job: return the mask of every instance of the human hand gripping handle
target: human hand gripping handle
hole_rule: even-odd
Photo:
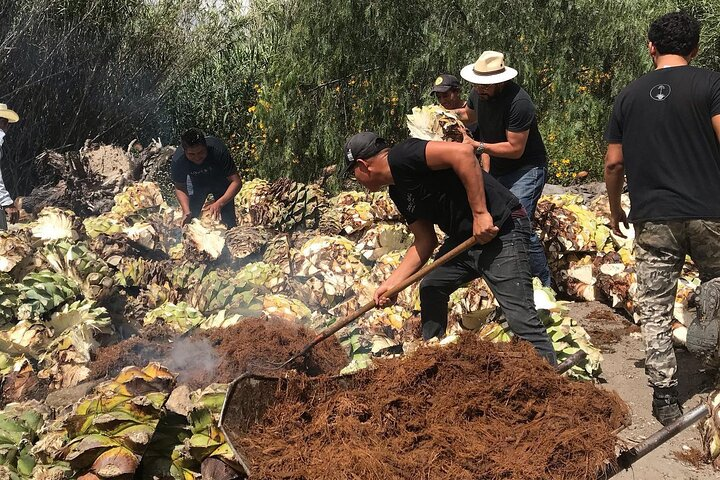
[[[384,308],[392,305],[396,303],[397,297],[397,293],[395,296],[389,297],[385,294],[393,287],[384,283],[376,289],[373,296],[376,306],[380,308]]]
[[[499,228],[494,225],[493,219],[489,212],[478,213],[473,215],[473,235],[479,244],[486,244],[493,240],[499,232]]]

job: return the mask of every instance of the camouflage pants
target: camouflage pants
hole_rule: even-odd
[[[634,247],[637,276],[636,314],[640,320],[646,349],[645,369],[651,386],[668,387],[677,385],[677,362],[673,348],[671,325],[678,280],[686,255],[690,255],[699,270],[702,282],[720,276],[720,221],[691,220],[686,221],[648,222],[635,224],[636,235]]]

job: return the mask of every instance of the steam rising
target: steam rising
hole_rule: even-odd
[[[169,368],[178,373],[178,383],[182,384],[192,377],[197,377],[199,373],[205,373],[209,379],[208,384],[212,383],[212,377],[214,377],[219,363],[219,358],[215,350],[207,339],[195,338],[193,339],[182,339],[176,342],[169,356]]]

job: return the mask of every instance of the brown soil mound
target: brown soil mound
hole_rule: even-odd
[[[290,356],[299,352],[315,337],[316,333],[302,326],[279,319],[248,318],[231,327],[200,332],[193,336],[193,342],[208,340],[219,360],[214,372],[209,372],[203,367],[185,376],[184,381],[192,388],[199,388],[214,383],[227,383],[249,370],[258,373],[273,373],[279,371],[271,367],[287,360]],[[338,373],[348,362],[348,358],[336,337],[331,337],[313,348],[310,353],[287,366],[286,370],[294,369],[309,376]]]
[[[99,348],[93,361],[89,367],[91,371],[91,379],[102,379],[117,375],[125,366],[144,366],[153,361],[160,361],[165,358],[173,346],[169,341],[172,332],[166,327],[153,325],[144,329],[137,335],[109,346]]]
[[[129,156],[123,149],[117,146],[109,145],[98,145],[90,148],[82,150],[83,155],[87,161],[90,170],[99,174],[108,179],[115,179],[127,173],[131,170],[132,166]]]
[[[272,479],[315,480],[346,478],[468,480],[485,479],[594,479],[599,467],[614,457],[616,440],[613,431],[629,418],[628,409],[616,394],[599,389],[590,384],[572,382],[558,375],[534,353],[529,344],[490,344],[466,334],[457,345],[441,348],[423,348],[412,356],[380,362],[375,370],[358,373],[348,384],[325,378],[312,381],[296,379],[276,391],[278,403],[268,409],[260,422],[236,442],[236,447],[247,454],[252,464],[252,478]]]

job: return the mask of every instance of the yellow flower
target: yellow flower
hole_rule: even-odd
[[[248,111],[250,113],[254,113],[256,110],[256,106],[254,105],[250,107],[249,106]]]

